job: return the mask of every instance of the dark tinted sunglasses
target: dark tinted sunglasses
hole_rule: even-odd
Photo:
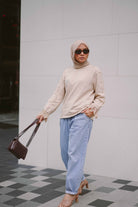
[[[89,49],[85,49],[81,50],[82,49],[77,49],[75,52],[75,54],[81,54],[83,51],[84,54],[88,54],[89,53]]]

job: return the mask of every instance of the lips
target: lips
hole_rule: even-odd
[[[82,60],[85,58],[83,57],[78,58],[81,60]]]

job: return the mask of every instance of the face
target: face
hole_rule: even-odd
[[[82,64],[83,63],[86,61],[87,61],[87,60],[89,53],[88,54],[84,54],[83,51],[79,54],[77,54],[75,53],[74,57],[76,61]],[[81,50],[88,49],[86,45],[84,44],[80,44],[76,50],[80,49]]]

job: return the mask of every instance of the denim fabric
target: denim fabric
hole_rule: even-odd
[[[83,171],[85,160],[87,146],[90,136],[93,121],[83,113],[81,113],[69,118],[64,118],[60,119],[60,138],[61,156],[67,170],[66,183],[66,193],[73,194],[77,194],[81,181],[85,179],[84,174],[83,176]]]

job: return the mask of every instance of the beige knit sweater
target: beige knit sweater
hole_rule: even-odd
[[[62,76],[58,84],[56,89],[51,97],[48,101],[44,108],[44,109],[41,114],[43,114],[46,119],[50,114],[56,110],[59,105],[63,102],[61,116],[61,118],[68,118],[73,116],[79,113],[88,107],[94,112],[96,118],[98,111],[104,103],[104,90],[103,79],[101,71],[97,67],[90,65],[87,66],[79,69],[71,68],[69,68],[64,71]]]

